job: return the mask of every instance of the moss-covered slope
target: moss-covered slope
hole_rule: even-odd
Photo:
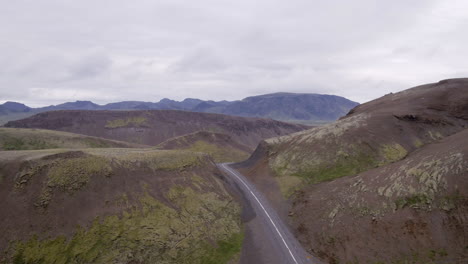
[[[240,206],[225,189],[223,184],[217,176],[219,172],[213,162],[204,154],[185,151],[173,151],[141,149],[89,149],[77,151],[56,150],[0,152],[0,210],[2,214],[0,221],[0,240],[1,260],[8,263],[225,263],[239,253],[243,237],[240,221]]]
[[[238,162],[247,159],[251,151],[250,148],[235,141],[228,135],[218,133],[202,131],[170,139],[162,143],[157,146],[158,149],[179,149],[205,153],[209,155],[217,162]]]
[[[297,187],[331,180],[348,175],[353,175],[364,171],[400,160],[416,149],[458,132],[468,127],[467,105],[468,99],[468,79],[457,79],[416,87],[399,93],[387,95],[379,99],[359,106],[352,110],[347,116],[336,122],[323,126],[299,132],[291,135],[270,139],[262,146],[263,156],[268,158],[269,167],[276,176],[283,193],[287,196],[294,192]]]
[[[0,150],[33,150],[42,149],[65,148],[97,148],[120,147],[138,147],[139,145],[129,143],[82,135],[64,132],[50,130],[36,129],[10,128],[0,127]]]
[[[410,154],[403,160],[353,176],[348,176],[329,182],[309,186],[296,193],[296,197],[291,213],[291,221],[301,242],[329,263],[466,263],[468,252],[466,241],[468,237],[468,156],[468,129],[440,141],[424,147]]]

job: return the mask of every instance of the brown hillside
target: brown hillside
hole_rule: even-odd
[[[464,130],[437,143],[431,144],[412,153],[403,160],[353,176],[348,176],[332,181],[309,186],[297,193],[292,210],[292,222],[297,235],[303,245],[312,249],[319,256],[331,263],[346,263],[356,261],[362,263],[468,263],[468,139],[468,130]]]
[[[0,151],[0,234],[0,263],[204,263],[226,263],[240,251],[242,240],[239,205],[227,191],[218,176],[220,172],[208,156],[195,152],[142,149],[92,149],[73,151],[56,149],[29,151]]]
[[[197,132],[170,139],[162,143],[157,146],[158,149],[180,149],[206,153],[213,157],[216,162],[238,162],[246,159],[249,157],[251,150],[249,147],[236,142],[228,135],[204,131]]]
[[[238,117],[215,114],[190,112],[170,110],[126,111],[87,111],[71,110],[69,111],[55,111],[43,113],[21,120],[8,122],[5,126],[10,127],[33,128],[40,128],[64,131],[147,145],[156,145],[170,138],[200,131],[206,131],[226,134],[232,137],[232,139],[253,149],[263,139],[292,133],[308,128],[305,126],[286,123],[267,119]]]
[[[288,218],[288,209],[292,211],[289,217],[296,233],[307,248],[333,263],[402,263],[467,263],[459,260],[465,256],[459,239],[464,239],[465,247],[467,239],[466,226],[466,193],[461,191],[457,194],[455,189],[466,188],[466,143],[468,123],[468,79],[454,79],[412,88],[402,92],[388,95],[357,107],[341,120],[327,125],[272,139],[262,142],[250,158],[236,166],[262,190],[281,213],[284,218]],[[346,185],[353,175],[360,174],[363,181],[355,184],[359,187]],[[385,224],[373,227],[381,213]],[[447,211],[441,207],[445,200],[452,206]],[[410,260],[411,253],[421,260]],[[411,188],[400,192],[394,188]],[[444,240],[452,249],[443,247]],[[422,208],[411,208],[415,203]],[[452,153],[457,158],[451,161]],[[366,187],[357,192],[361,185]],[[389,186],[394,186],[387,192]]]

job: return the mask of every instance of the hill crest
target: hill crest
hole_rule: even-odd
[[[184,135],[199,131],[205,131],[221,133],[231,136],[233,140],[254,149],[261,140],[272,137],[288,134],[309,128],[308,126],[287,123],[269,119],[239,117],[210,113],[204,113],[170,110],[106,111],[77,110],[61,110],[41,113],[25,119],[9,122],[4,126],[8,127],[31,128],[38,128],[63,131],[129,142],[139,144],[155,146],[170,138]]]

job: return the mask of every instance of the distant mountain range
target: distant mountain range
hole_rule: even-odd
[[[177,110],[212,113],[217,113],[236,116],[269,118],[277,120],[309,124],[334,121],[347,113],[358,104],[345,98],[332,95],[288,93],[275,93],[270,94],[248,97],[242,100],[234,101],[206,101],[198,99],[188,98],[182,101],[177,101],[164,98],[158,102],[126,101],[99,105],[89,101],[84,101],[68,102],[61,104],[38,108],[31,108],[21,103],[13,102],[7,102],[0,106],[0,125],[12,120],[22,119],[41,112],[57,110],[173,110]]]

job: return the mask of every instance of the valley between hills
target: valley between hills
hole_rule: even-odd
[[[468,263],[468,79],[449,79],[408,89],[359,105],[333,97],[341,106],[324,101],[320,104],[290,95],[276,94],[250,98],[231,104],[189,101],[191,109],[159,109],[153,104],[128,104],[122,109],[50,109],[36,112],[18,108],[10,103],[1,108],[5,116],[20,113],[18,120],[9,120],[0,130],[0,259],[0,263],[247,263],[347,263],[351,264],[436,263]],[[271,104],[284,108],[273,112]],[[301,102],[294,110],[294,102]]]

